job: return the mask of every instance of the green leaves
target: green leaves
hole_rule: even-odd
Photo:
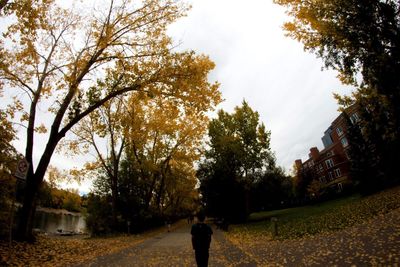
[[[269,141],[270,143],[270,132],[265,130],[265,125],[259,123],[259,116],[258,112],[254,112],[244,100],[241,107],[236,107],[233,114],[229,114],[222,110],[219,111],[218,118],[211,121],[209,125],[209,133],[211,149],[208,154],[208,157],[218,160],[220,164],[224,164],[228,158],[235,158],[237,161],[236,171],[238,176],[244,175],[242,173],[252,172],[267,164],[266,160],[270,154]],[[235,169],[235,166],[230,167]]]
[[[246,218],[249,212],[250,188],[257,176],[266,169],[275,167],[272,153],[269,146],[270,142],[270,132],[266,131],[265,126],[259,122],[259,114],[250,108],[247,102],[243,101],[242,106],[235,107],[234,113],[230,114],[222,110],[218,111],[218,118],[212,120],[209,125],[208,129],[210,149],[205,152],[205,159],[201,162],[197,177],[201,180],[201,189],[204,200],[211,213],[217,216],[223,216],[235,220],[242,220]]]

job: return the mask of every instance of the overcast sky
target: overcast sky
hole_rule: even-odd
[[[261,119],[272,133],[271,142],[272,150],[276,152],[277,162],[288,171],[292,167],[294,160],[299,158],[304,159],[308,158],[309,147],[316,146],[322,150],[321,137],[332,121],[339,115],[333,93],[348,94],[353,88],[343,86],[336,77],[337,73],[331,70],[321,70],[324,63],[313,54],[304,51],[302,44],[285,36],[282,26],[284,22],[290,20],[285,14],[284,8],[275,4],[270,0],[251,0],[247,1],[231,0],[195,0],[189,1],[192,5],[192,9],[187,16],[171,26],[169,32],[177,43],[182,42],[179,49],[192,49],[199,53],[207,54],[216,63],[216,67],[210,76],[211,81],[216,80],[221,83],[221,90],[225,101],[218,107],[230,112],[245,99],[253,109],[259,112]]]
[[[321,137],[330,124],[338,115],[336,102],[333,98],[332,93],[348,94],[353,88],[343,86],[336,77],[337,73],[331,70],[320,71],[324,63],[314,55],[304,51],[301,44],[285,36],[282,28],[283,22],[290,20],[285,14],[283,8],[272,3],[272,0],[250,0],[246,1],[232,0],[187,0],[193,6],[186,17],[181,19],[170,27],[168,32],[176,44],[180,44],[177,49],[185,50],[190,49],[208,55],[215,62],[216,67],[209,77],[211,82],[218,81],[221,85],[220,89],[225,100],[218,108],[230,112],[245,99],[253,109],[259,112],[261,120],[272,133],[271,146],[276,155],[278,164],[289,171],[295,159],[307,159],[310,146],[316,146],[322,150]],[[52,156],[51,164],[60,168],[69,169],[86,160],[88,156],[67,158],[59,153]],[[25,148],[25,133],[23,133],[15,144],[21,153]],[[80,186],[81,192],[88,192],[91,184],[89,180]],[[42,140],[38,139],[36,144],[44,147]],[[39,153],[33,158],[38,161]]]

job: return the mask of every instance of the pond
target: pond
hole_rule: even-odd
[[[38,207],[36,211],[34,222],[34,228],[39,229],[42,231],[49,233],[54,233],[62,231],[62,232],[85,233],[87,232],[86,227],[86,222],[84,216],[80,213],[75,212],[71,212],[64,210],[45,208]]]

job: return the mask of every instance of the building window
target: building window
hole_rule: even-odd
[[[357,113],[355,113],[351,115],[350,119],[353,124],[354,124],[360,120]]]
[[[336,131],[339,137],[343,134],[343,131],[341,127],[337,127],[339,128],[336,128]]]
[[[319,178],[320,182],[322,183],[326,183],[326,179],[325,176],[323,176]]]
[[[347,147],[348,146],[348,142],[346,138],[345,137],[341,139],[341,142],[343,147]]]
[[[323,171],[323,167],[322,164],[319,164],[319,171]]]
[[[328,151],[326,155],[327,157],[335,155],[333,150],[329,151]]]
[[[330,181],[334,179],[333,174],[334,173],[330,172],[328,174],[329,178],[329,182]]]
[[[319,166],[315,165],[315,173],[320,174],[322,172],[319,168]]]
[[[341,172],[340,169],[335,169],[334,172],[336,177],[340,177],[341,176]]]
[[[337,186],[338,186],[338,190],[340,193],[341,191],[342,193],[343,187],[342,183],[338,183]]]
[[[350,160],[350,155],[348,150],[346,150],[345,153],[347,159]]]
[[[325,161],[327,168],[330,168],[334,166],[333,161],[332,159],[329,159]]]

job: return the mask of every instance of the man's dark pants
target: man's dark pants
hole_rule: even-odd
[[[202,250],[199,249],[195,250],[195,256],[197,264],[198,267],[206,267],[208,266],[209,252],[207,248],[206,250],[200,249]]]

